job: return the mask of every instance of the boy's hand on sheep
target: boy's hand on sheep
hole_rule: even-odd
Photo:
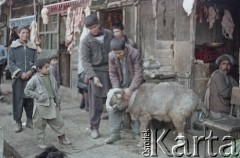
[[[124,94],[123,99],[126,101],[128,101],[130,98],[133,92],[128,88],[127,88],[125,89],[124,90]]]

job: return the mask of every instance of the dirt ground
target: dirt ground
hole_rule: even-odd
[[[73,99],[70,92],[68,90],[62,89],[62,104],[61,102],[62,109],[61,113],[63,116],[65,122],[66,132],[66,136],[72,141],[72,145],[66,146],[61,145],[57,142],[57,138],[53,131],[48,127],[46,131],[46,143],[55,145],[59,149],[63,151],[67,154],[68,158],[104,158],[102,157],[111,158],[123,158],[127,157],[132,158],[136,158],[145,157],[142,155],[143,149],[136,146],[138,141],[133,139],[130,131],[123,130],[121,140],[111,145],[104,144],[104,140],[109,136],[109,131],[108,120],[101,120],[100,132],[101,136],[99,139],[92,139],[89,135],[89,125],[88,112],[79,109],[79,99]],[[16,134],[13,130],[14,122],[12,118],[11,95],[5,99],[8,102],[0,103],[0,125],[4,132],[4,137],[6,142],[23,158],[33,158],[37,154],[43,151],[36,146],[36,140],[34,132],[32,130],[24,128],[23,132]],[[177,137],[171,131],[164,141],[167,146],[172,146],[176,143],[173,138]],[[192,135],[202,135],[202,131],[189,131],[185,134],[190,138],[192,138]],[[2,85],[2,89],[9,89],[11,81],[5,81]],[[158,157],[163,158],[169,157],[163,153],[159,147],[158,150]],[[200,155],[203,155],[203,147],[201,142],[200,149]],[[190,139],[190,150],[192,147],[192,140]],[[23,114],[23,123],[25,120],[25,114]]]

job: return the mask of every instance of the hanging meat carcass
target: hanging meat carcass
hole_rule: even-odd
[[[80,34],[80,26],[83,18],[81,17],[83,16],[82,11],[83,11],[81,7],[74,9],[70,7],[67,12],[66,27],[65,45],[69,48],[67,49],[70,54],[72,53],[72,49],[75,45],[76,44],[76,40]]]
[[[41,11],[42,18],[43,22],[43,24],[48,24],[49,19],[48,14],[48,9],[44,7]]]
[[[209,13],[208,14],[208,10],[207,6],[206,6],[201,3],[198,5],[197,6],[196,12],[197,16],[196,14],[197,18],[197,21],[200,23],[204,22],[203,21],[203,19],[207,18]]]
[[[213,26],[217,19],[217,13],[214,7],[209,7],[208,10],[208,17],[207,21],[209,22],[209,29],[213,28]]]
[[[37,24],[36,20],[33,20],[30,26],[30,38],[31,42],[35,43],[33,42],[35,41],[37,34]]]
[[[73,16],[73,12],[71,7],[69,7],[67,11],[66,27],[65,43],[65,47],[66,45],[67,47],[71,44],[73,37],[73,19],[72,21]]]
[[[37,52],[40,53],[42,52],[42,49],[40,47],[41,41],[38,37],[37,32],[37,24],[36,20],[37,19],[33,20],[30,26],[30,38],[31,42],[35,43],[37,47]]]
[[[232,18],[231,14],[228,10],[224,10],[224,15],[221,23],[222,27],[222,34],[223,34],[225,38],[230,39],[232,40],[233,38],[233,34],[235,25]]]

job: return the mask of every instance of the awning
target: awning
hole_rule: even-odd
[[[73,1],[68,1],[52,4],[48,5],[44,5],[43,7],[48,9],[48,14],[50,15],[52,14],[63,13],[67,11],[67,8],[72,7],[86,7],[89,1],[90,0],[71,0]]]
[[[34,20],[36,16],[34,15],[30,16],[28,16],[19,18],[15,18],[9,19],[9,26],[16,27],[22,25],[30,25],[33,20]]]

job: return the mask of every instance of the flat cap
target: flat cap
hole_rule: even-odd
[[[85,22],[84,22],[86,27],[88,28],[89,27],[96,24],[99,24],[99,21],[96,15],[90,15],[85,18]]]
[[[110,43],[111,50],[115,51],[118,50],[124,50],[125,48],[125,40],[121,38],[113,38]]]

